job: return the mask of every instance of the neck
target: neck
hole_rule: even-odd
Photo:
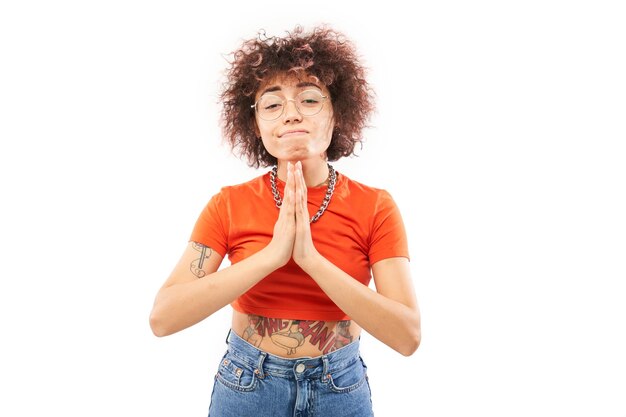
[[[326,160],[321,159],[314,161],[309,160],[305,161],[301,161],[304,179],[307,187],[314,187],[324,183],[328,179],[329,171]],[[278,161],[278,178],[283,181],[286,181],[287,177],[287,161]],[[296,161],[288,161],[295,164]]]

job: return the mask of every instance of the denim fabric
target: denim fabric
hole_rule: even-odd
[[[215,379],[209,412],[209,417],[316,417],[320,416],[345,417],[364,417],[373,416],[370,389],[366,373],[366,367],[359,353],[359,340],[321,357],[288,359],[269,354],[248,343],[231,331],[227,337],[228,349],[220,363]]]

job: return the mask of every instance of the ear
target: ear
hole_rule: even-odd
[[[261,136],[260,131],[256,122],[256,119],[254,123],[254,128],[255,136],[258,138],[262,137]]]

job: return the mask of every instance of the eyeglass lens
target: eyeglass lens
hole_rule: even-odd
[[[278,96],[267,94],[260,98],[256,107],[260,118],[267,120],[273,120],[281,116],[288,101],[294,101],[296,107],[300,114],[304,116],[311,116],[320,112],[323,106],[324,96],[319,92],[315,90],[305,90],[297,95],[294,100],[285,100]]]

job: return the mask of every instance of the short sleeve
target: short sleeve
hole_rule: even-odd
[[[368,253],[370,264],[373,264],[380,260],[393,257],[403,257],[410,258],[408,248],[406,233],[403,221],[399,210],[395,202],[391,196],[387,191],[381,189],[376,206],[371,232],[370,241],[369,253]]]
[[[224,224],[223,219],[227,217],[225,198],[223,191],[213,196],[201,212],[196,222],[190,237],[190,241],[197,242],[209,247],[216,251],[224,258],[228,249],[228,231]]]

